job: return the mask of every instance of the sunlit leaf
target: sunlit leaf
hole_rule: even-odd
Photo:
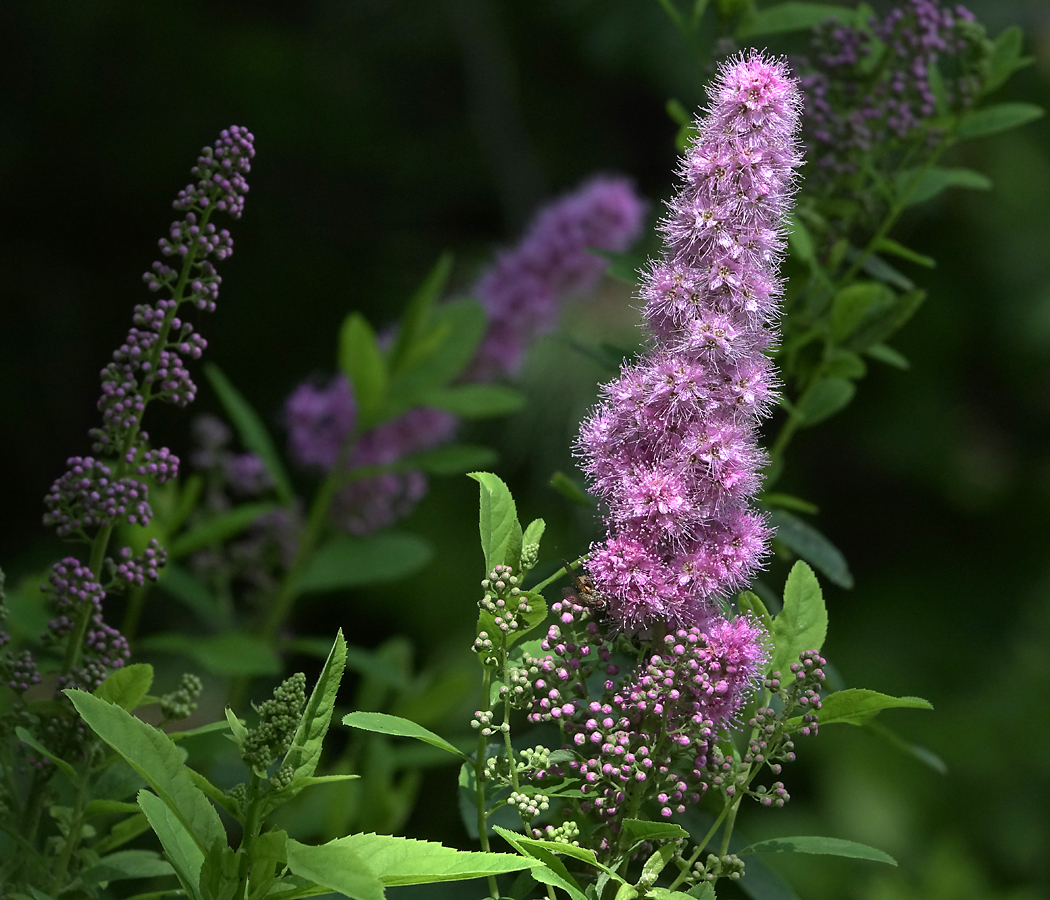
[[[497,565],[506,565],[515,569],[519,568],[522,542],[522,530],[518,519],[514,500],[507,485],[495,474],[484,472],[473,472],[468,475],[480,484],[480,519],[479,523],[481,542],[485,560],[485,569],[488,573]]]
[[[760,853],[796,853],[840,856],[881,862],[896,866],[896,861],[883,851],[855,842],[841,839],[815,836],[804,836],[774,839],[760,842],[751,845],[740,851],[740,855]]]
[[[780,671],[785,678],[789,675],[791,663],[798,662],[800,652],[811,650],[820,650],[826,637],[828,617],[819,583],[811,568],[804,562],[800,561],[795,563],[790,572],[784,590],[784,606],[773,621],[776,650],[770,666],[770,671]]]

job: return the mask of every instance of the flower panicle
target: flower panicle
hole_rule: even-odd
[[[777,383],[767,350],[775,341],[781,283],[778,272],[785,243],[785,220],[793,199],[801,156],[797,136],[802,96],[784,62],[753,51],[724,63],[711,89],[711,101],[677,170],[682,182],[660,225],[666,251],[647,269],[640,292],[651,346],[639,362],[624,366],[619,378],[603,387],[601,402],[582,425],[576,448],[594,493],[607,507],[608,539],[593,546],[587,571],[624,628],[643,628],[656,622],[704,627],[716,619],[713,600],[747,583],[766,553],[771,535],[763,517],[747,505],[759,488],[766,457],[758,444],[757,427],[776,399]]]

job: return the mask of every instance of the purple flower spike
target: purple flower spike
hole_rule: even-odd
[[[572,192],[542,208],[519,245],[501,254],[493,267],[480,278],[472,292],[488,313],[489,325],[471,368],[471,380],[487,380],[516,371],[531,340],[553,327],[563,295],[583,292],[592,288],[606,267],[606,262],[589,250],[621,252],[631,245],[640,232],[646,206],[625,178],[594,177]]]
[[[748,583],[766,552],[771,532],[762,517],[747,506],[760,485],[765,456],[757,444],[756,427],[776,396],[773,366],[763,352],[773,343],[781,284],[777,273],[784,242],[784,219],[791,203],[800,155],[797,139],[801,96],[784,63],[753,51],[724,64],[713,87],[711,105],[679,169],[683,184],[661,225],[667,251],[648,270],[641,292],[653,347],[639,363],[624,367],[619,378],[603,387],[603,400],[581,427],[577,448],[594,493],[607,505],[608,540],[593,546],[587,570],[623,627],[638,628],[660,621],[706,627],[713,621],[713,599]]]

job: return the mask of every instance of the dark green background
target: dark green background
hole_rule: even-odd
[[[513,241],[535,204],[600,169],[627,173],[654,203],[670,191],[675,127],[662,110],[669,96],[691,105],[701,100],[704,75],[654,3],[643,0],[434,0],[430,2],[6,2],[0,5],[0,381],[1,561],[14,580],[60,550],[40,525],[41,497],[69,455],[87,453],[100,370],[128,327],[131,307],[148,296],[140,282],[198,149],[228,123],[250,126],[258,145],[245,218],[232,227],[237,253],[225,266],[218,313],[201,324],[209,352],[278,430],[281,400],[302,377],[332,370],[336,327],[349,308],[360,308],[378,324],[391,318],[443,248],[457,253],[456,285],[465,288],[496,246]],[[823,858],[779,859],[806,898],[1035,898],[1050,890],[1050,525],[1050,121],[965,146],[952,161],[990,174],[993,192],[948,194],[904,221],[896,236],[940,262],[936,272],[908,272],[930,290],[930,300],[894,343],[914,364],[908,373],[875,367],[847,412],[797,439],[784,484],[820,505],[819,525],[847,553],[858,583],[853,592],[827,588],[832,627],[826,649],[850,684],[930,698],[937,712],[886,715],[886,722],[944,757],[951,773],[942,778],[854,729],[830,730],[806,746],[787,783],[797,799],[782,814],[759,814],[743,824],[755,835],[818,833],[867,841],[899,857],[901,869]],[[408,587],[343,598],[302,612],[297,627],[321,635],[339,622],[359,644],[401,631],[416,640],[423,662],[465,650],[470,638],[476,560],[473,485],[455,480],[438,485],[413,524],[440,533],[441,560]],[[553,467],[567,464],[566,446],[602,372],[552,337],[538,347],[524,380],[539,409],[473,435],[497,443],[525,513],[552,520],[551,554],[576,555],[591,534],[558,496],[541,488]],[[1001,98],[1050,102],[1050,5],[1040,0],[986,0],[970,4],[993,33],[1019,23],[1038,62],[1003,89]],[[627,293],[610,284],[598,300],[573,312],[568,327],[576,337],[633,332]],[[191,411],[151,411],[148,431],[183,453]],[[419,829],[460,843],[459,822],[433,811],[416,817]],[[194,411],[216,406],[206,387]],[[539,450],[530,453],[532,428],[543,429]]]

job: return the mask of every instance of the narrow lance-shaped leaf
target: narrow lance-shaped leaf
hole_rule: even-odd
[[[202,853],[217,839],[225,840],[226,833],[216,810],[188,775],[183,764],[183,756],[175,745],[164,733],[140,720],[119,707],[81,691],[69,689],[65,691],[80,715],[95,732],[125,759],[156,793],[194,840]]]
[[[351,848],[338,846],[334,841],[320,846],[305,845],[294,840],[287,840],[285,849],[286,863],[292,873],[341,893],[352,900],[385,900],[385,888],[363,857]]]
[[[386,366],[372,327],[360,313],[354,312],[346,317],[340,329],[338,359],[340,368],[353,385],[359,419],[359,426],[363,431],[381,419],[381,412],[387,392],[387,377]]]
[[[183,888],[192,900],[202,900],[199,886],[201,869],[204,862],[205,855],[194,836],[189,832],[174,811],[157,796],[144,789],[138,792],[138,803],[161,845]]]
[[[274,483],[276,492],[282,503],[287,506],[295,502],[291,484],[272,439],[257,413],[217,366],[212,363],[205,363],[204,371],[224,408],[234,425],[245,448],[255,453],[263,462]]]
[[[389,366],[392,373],[396,373],[406,357],[410,355],[412,350],[423,335],[433,305],[444,289],[452,268],[453,258],[451,254],[446,252],[439,259],[405,309],[400,321],[396,336],[389,355]]]
[[[303,712],[302,717],[283,764],[293,766],[293,778],[305,778],[313,775],[320,759],[323,740],[329,728],[346,661],[347,645],[340,627],[329,655]]]
[[[838,586],[847,589],[854,588],[854,580],[845,557],[822,533],[808,523],[784,510],[773,510],[770,514],[769,523],[777,528],[776,537],[790,550],[819,570]]]
[[[898,708],[933,709],[932,705],[926,700],[916,697],[894,697],[870,690],[852,688],[832,693],[822,700],[822,706],[818,714],[819,725],[838,724],[864,725],[884,709]]]
[[[755,843],[740,851],[740,856],[759,853],[797,853],[838,856],[882,862],[896,867],[896,861],[885,852],[857,842],[834,838],[815,836],[803,836],[774,839]]]
[[[376,712],[357,711],[346,715],[342,720],[344,725],[368,731],[395,736],[409,737],[429,744],[465,759],[466,755],[446,740],[414,722],[397,716]]]
[[[170,559],[180,559],[202,548],[222,544],[243,532],[260,517],[279,508],[275,503],[251,503],[238,506],[211,518],[181,535],[170,546],[168,550]]]

